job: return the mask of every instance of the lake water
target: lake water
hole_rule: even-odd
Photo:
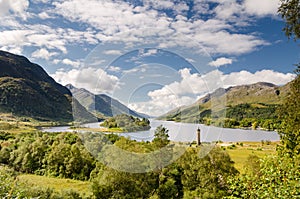
[[[121,133],[122,136],[129,137],[134,140],[143,141],[151,141],[154,137],[154,132],[156,128],[160,125],[162,125],[168,129],[169,131],[170,140],[174,141],[189,142],[196,140],[196,131],[199,126],[201,133],[201,142],[207,142],[216,141],[220,140],[224,142],[256,141],[267,140],[274,141],[278,141],[280,138],[277,132],[271,131],[254,130],[232,129],[216,127],[199,124],[178,123],[170,121],[165,121],[151,120],[151,129],[147,131],[134,132],[130,133]],[[42,130],[45,132],[70,132],[75,131],[66,126],[61,127],[56,127],[46,128]],[[99,123],[91,123],[82,125],[89,128],[100,128]]]

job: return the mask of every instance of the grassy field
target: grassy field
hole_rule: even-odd
[[[11,114],[5,113],[0,113],[0,131],[3,131],[15,134],[20,133],[25,133],[36,132],[39,128],[40,127],[46,127],[72,125],[71,123],[60,122],[56,121],[40,121],[27,117],[18,117]]]
[[[78,193],[82,196],[91,196],[92,194],[90,182],[86,181],[80,181],[68,179],[63,179],[47,177],[44,176],[32,175],[25,174],[23,175],[18,176],[18,180],[21,182],[25,183],[29,186],[34,186],[54,189],[55,191],[60,192],[69,190],[73,190],[73,191]]]
[[[222,147],[226,149],[232,159],[235,163],[235,167],[242,173],[244,172],[245,165],[248,157],[250,156],[248,155],[255,155],[261,158],[265,157],[263,156],[271,155],[276,153],[276,146],[280,143],[278,142],[265,143],[259,142],[241,142],[239,143],[228,143],[218,144]]]

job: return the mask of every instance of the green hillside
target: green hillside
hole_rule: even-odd
[[[4,115],[8,113],[17,117],[26,117],[35,119],[41,121],[52,121],[69,122],[73,121],[72,103],[73,101],[73,107],[77,107],[74,113],[77,122],[95,121],[94,116],[87,111],[78,101],[72,99],[72,94],[67,88],[59,84],[45,72],[41,66],[30,62],[27,58],[9,53],[4,51],[0,51],[0,114]]]
[[[273,129],[277,126],[270,126],[270,123],[276,123],[277,121],[276,110],[283,102],[289,91],[289,84],[282,86],[278,86],[268,83],[260,82],[254,84],[231,87],[224,89],[219,89],[212,93],[205,96],[192,105],[178,108],[171,111],[160,117],[157,119],[181,122],[196,123],[202,123],[210,125],[212,123],[217,126],[232,127],[251,127],[255,128],[259,126],[268,129]]]
[[[71,94],[69,90],[56,82],[38,65],[30,62],[27,58],[2,51],[0,51],[0,113],[11,113],[17,116],[22,116],[29,117],[40,120],[65,121],[72,121],[72,107],[70,101]]]

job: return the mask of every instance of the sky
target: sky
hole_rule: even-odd
[[[270,82],[280,86],[295,78],[293,64],[298,63],[300,56],[299,43],[287,39],[282,31],[284,23],[277,13],[279,0],[96,0],[0,0],[0,49],[25,56],[31,61],[40,65],[58,82],[65,85],[70,83],[79,88],[84,88],[95,93],[105,93],[119,100],[136,111],[155,116],[162,114],[177,107],[193,103],[202,96],[218,88],[260,82]]]

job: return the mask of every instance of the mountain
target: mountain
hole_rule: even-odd
[[[276,118],[275,111],[278,106],[283,103],[283,100],[289,91],[289,84],[282,86],[277,86],[273,84],[264,82],[260,82],[255,84],[230,87],[225,89],[219,89],[201,98],[191,105],[177,108],[159,117],[158,119],[185,122],[204,122],[203,119],[208,118],[215,118],[222,117],[235,119],[239,122],[245,118],[268,119],[272,119]]]
[[[77,88],[70,84],[66,85],[66,87],[71,91],[74,98],[78,100],[80,104],[82,104],[86,109],[92,113],[96,114],[98,117],[102,115],[103,116],[107,116],[111,117],[117,115],[124,114],[131,115],[135,117],[143,118],[147,118],[150,116],[140,113],[136,112],[128,108],[128,107],[121,103],[117,100],[110,97],[104,94],[95,95],[87,90],[82,88]]]
[[[27,58],[9,53],[4,51],[0,51],[0,112],[8,113],[12,113],[17,116],[25,116],[41,120],[72,121],[72,115],[71,94],[69,90],[63,86],[57,83],[45,72],[41,66],[30,62]]]

